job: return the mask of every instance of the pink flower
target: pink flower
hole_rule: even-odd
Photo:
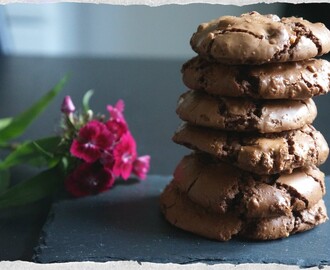
[[[109,149],[109,150],[104,151],[101,156],[99,161],[100,161],[101,164],[108,169],[112,170],[115,162],[113,154],[113,149]]]
[[[61,112],[68,115],[74,112],[75,111],[75,107],[72,101],[70,96],[65,96],[62,103],[61,108]]]
[[[124,106],[124,102],[121,100],[119,100],[114,107],[110,105],[107,106],[107,110],[109,111],[110,116],[109,120],[105,123],[108,128],[113,135],[115,140],[116,141],[120,139],[122,135],[126,133],[128,130],[128,126],[125,119],[123,114]]]
[[[98,164],[87,163],[83,163],[73,171],[67,178],[65,182],[65,186],[68,192],[70,192],[74,197],[80,197],[99,193],[104,191],[110,188],[114,183],[114,178],[110,170],[104,168]]]
[[[116,106],[109,105],[108,104],[107,109],[110,115],[110,119],[119,120],[124,119],[123,113],[125,105],[123,100],[118,100],[118,102],[114,105]]]
[[[150,157],[149,155],[145,155],[145,156],[138,157],[133,163],[133,173],[142,180],[144,180],[145,179],[150,167]]]
[[[119,121],[120,120],[115,120],[114,119],[107,121],[105,124],[110,132],[111,132],[113,136],[115,141],[118,141],[124,133],[125,134],[128,130],[128,128],[126,123],[124,119]]]
[[[105,125],[98,121],[94,120],[89,122],[79,130],[78,138],[73,140],[70,150],[71,154],[76,157],[80,158],[89,163],[92,163],[96,161],[101,157],[102,153],[112,146],[114,141],[114,137]]]
[[[123,135],[118,143],[115,147],[113,154],[115,162],[114,163],[113,170],[113,174],[116,176],[120,176],[125,180],[129,177],[132,171],[133,165],[133,163],[136,158],[136,144],[134,139],[131,134],[128,132]]]

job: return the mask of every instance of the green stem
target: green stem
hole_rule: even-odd
[[[0,148],[6,149],[12,151],[17,149],[21,144],[22,143],[15,142],[13,143],[2,143],[0,144]]]

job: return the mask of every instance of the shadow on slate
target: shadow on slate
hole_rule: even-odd
[[[132,181],[127,184],[118,184],[110,191],[100,195],[81,199],[61,201],[53,205],[51,213],[41,235],[39,245],[35,248],[34,261],[42,263],[77,261],[94,261],[98,262],[124,260],[134,260],[142,262],[171,263],[183,264],[201,262],[209,264],[222,263],[274,263],[296,265],[303,267],[330,265],[330,221],[310,231],[298,234],[281,240],[262,242],[251,242],[234,239],[227,242],[219,242],[206,239],[178,229],[168,224],[162,216],[159,209],[159,196],[164,187],[172,179],[162,176],[149,176],[148,180],[143,182]],[[330,206],[330,196],[326,195],[325,200],[327,205]]]

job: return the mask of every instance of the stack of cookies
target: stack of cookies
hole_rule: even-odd
[[[255,11],[238,17],[224,16],[210,22],[201,24],[191,38],[191,46],[198,55],[182,66],[183,80],[189,90],[180,97],[176,113],[184,121],[173,137],[174,142],[190,148],[193,152],[181,160],[174,173],[174,178],[161,195],[161,208],[166,220],[180,228],[213,239],[225,241],[234,236],[252,239],[263,240],[283,238],[295,233],[311,229],[327,220],[326,208],[322,199],[325,193],[324,174],[316,167],[326,161],[329,150],[324,137],[311,125],[317,114],[317,109],[311,97],[328,93],[330,85],[330,64],[325,60],[312,58],[330,52],[330,32],[322,23],[312,23],[302,19],[293,17],[281,19],[275,15],[261,15]]]

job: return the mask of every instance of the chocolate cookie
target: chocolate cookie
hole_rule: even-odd
[[[296,233],[306,231],[311,229],[320,224],[324,223],[328,219],[326,207],[323,200],[321,200],[310,208],[301,211],[295,212],[290,216],[283,216],[267,218],[255,219],[247,219],[242,230],[240,231],[239,235],[242,237],[255,240],[272,240],[280,238],[284,238]]]
[[[232,211],[239,213],[243,216],[249,218],[257,218],[279,216],[292,216],[292,211],[300,211],[310,208],[320,201],[325,193],[324,174],[315,167],[301,168],[295,170],[290,174],[265,175],[261,176],[246,172],[224,163],[215,160],[204,154],[192,154],[183,158],[176,168],[174,176],[173,184],[192,201],[197,204],[210,211],[221,214]]]
[[[173,141],[195,150],[199,150],[213,155],[223,161],[228,162],[244,170],[260,174],[274,174],[282,172],[291,172],[295,168],[323,164],[328,156],[329,151],[327,143],[321,133],[315,130],[315,128],[309,125],[305,126],[301,129],[279,133],[265,134],[227,132],[185,124],[182,124],[173,137]]]
[[[201,24],[193,35],[190,41],[192,49],[204,58],[228,64],[260,64],[270,62],[281,62],[305,60],[317,56],[324,54],[330,51],[330,31],[321,23],[312,23],[301,18],[290,17],[281,19],[275,15],[262,15],[256,12],[243,14],[239,17],[229,16],[224,16],[206,23]]]
[[[220,215],[206,211],[205,209],[195,204],[191,201],[173,185],[169,184],[165,189],[160,198],[161,209],[165,217],[172,225],[185,230],[211,239],[215,239],[221,241],[225,241],[230,240],[232,236],[237,234],[241,229],[242,222],[236,213],[233,212]]]
[[[320,59],[314,59],[296,62],[276,63],[260,65],[261,66],[231,66],[213,62],[209,62],[199,57],[195,57],[183,65],[182,69],[183,81],[188,88],[196,90],[204,90],[209,93],[215,95],[234,97],[250,97],[260,99],[306,99],[311,97],[328,93],[330,86],[330,62]]]
[[[269,240],[287,237],[292,234],[311,229],[320,224],[326,221],[327,217],[326,208],[322,199],[311,208],[302,211],[296,212],[291,216],[281,216],[277,217],[245,219],[240,217],[237,212],[228,212],[224,214],[219,214],[208,211],[204,208],[194,203],[182,192],[177,189],[171,182],[163,192],[160,199],[161,209],[166,219],[173,225],[184,230],[212,239],[220,241],[225,241],[230,240],[233,236],[238,235],[241,237],[258,240]]]
[[[202,126],[231,131],[257,131],[261,133],[271,133],[297,129],[305,125],[313,122],[317,114],[317,110],[315,104],[312,99],[300,100],[257,100],[238,98],[233,98],[215,97],[207,94],[201,91],[191,90],[181,95],[179,100],[176,112],[181,119],[190,123]]]

